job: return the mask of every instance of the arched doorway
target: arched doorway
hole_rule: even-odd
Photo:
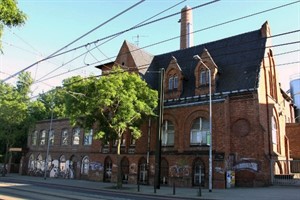
[[[79,170],[77,170],[78,166],[77,168],[78,162],[78,158],[74,155],[73,154],[70,158],[70,163],[68,164],[70,164],[69,168],[71,172],[72,170],[73,174],[73,178],[77,179],[75,178],[79,177],[79,174],[76,173],[79,173]]]
[[[195,186],[199,186],[201,183],[201,186],[205,186],[206,179],[205,176],[205,166],[203,161],[199,158],[195,160],[194,159],[193,168],[193,185]]]
[[[162,158],[161,163],[161,184],[163,184],[167,185],[169,180],[169,166],[168,161],[164,158]]]
[[[121,161],[121,165],[122,181],[124,183],[128,183],[129,166],[129,162],[127,157],[123,157]]]
[[[86,156],[82,159],[81,171],[81,175],[87,176],[89,173],[89,161],[90,163],[89,158],[90,157]]]
[[[139,160],[139,165],[138,169],[139,179],[138,181],[142,184],[148,184],[148,175],[147,162],[145,158],[144,157]]]
[[[104,172],[103,181],[106,182],[111,182],[112,168],[112,161],[110,157],[106,157],[104,163]]]

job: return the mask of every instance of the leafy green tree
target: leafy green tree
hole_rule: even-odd
[[[60,87],[56,87],[56,88],[45,93],[40,94],[37,99],[33,104],[34,105],[33,109],[33,115],[34,115],[36,119],[40,120],[53,118],[54,119],[60,118],[64,118],[66,117],[65,112],[65,95],[66,93]],[[53,111],[53,115],[52,117],[52,113]]]
[[[29,89],[33,81],[32,80],[29,73],[24,72],[19,75],[19,80],[16,87],[6,83],[1,82],[0,85],[0,139],[1,143],[5,146],[4,153],[5,151],[5,158],[4,162],[7,163],[7,155],[8,149],[17,143],[17,142],[22,141],[26,143],[26,138],[28,129],[30,125],[29,120],[28,106],[30,101],[28,95],[30,89]]]
[[[157,106],[158,97],[157,92],[149,88],[146,82],[142,80],[138,74],[126,72],[116,66],[110,73],[111,74],[99,78],[93,77],[86,79],[78,77],[74,77],[64,81],[64,87],[67,89],[68,93],[66,101],[66,108],[67,114],[73,124],[79,124],[83,127],[90,129],[95,124],[99,125],[99,130],[96,131],[95,138],[105,141],[117,141],[117,155],[118,175],[117,186],[118,188],[122,187],[121,169],[120,160],[120,148],[122,135],[128,130],[134,138],[138,139],[141,135],[140,126],[146,116],[155,116],[154,110]]]
[[[19,9],[17,5],[17,1],[15,0],[0,0],[0,39],[1,37],[3,32],[4,26],[10,27],[23,25],[25,22],[27,18],[25,14],[20,10]],[[0,51],[2,48],[2,46],[0,41]]]

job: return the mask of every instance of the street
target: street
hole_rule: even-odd
[[[21,180],[13,180],[8,178],[0,181],[0,199],[9,200],[9,199],[20,200],[30,199],[31,200],[54,200],[52,199],[61,200],[66,199],[79,200],[83,199],[88,200],[125,200],[136,200],[145,199],[154,200],[163,199],[165,200],[170,199],[174,199],[174,197],[167,198],[169,197],[156,196],[144,194],[132,193],[122,192],[122,190],[114,191],[109,190],[97,189],[91,189],[87,188],[70,186],[66,185],[58,185],[50,184],[46,182],[37,182]]]

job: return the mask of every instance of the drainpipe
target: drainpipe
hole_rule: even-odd
[[[149,170],[149,164],[150,150],[150,146],[151,132],[151,118],[149,118],[148,123],[148,132],[147,147],[147,166]]]

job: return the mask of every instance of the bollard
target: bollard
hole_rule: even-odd
[[[137,186],[137,191],[140,192],[140,184],[138,180],[138,186],[137,184],[138,188]]]
[[[199,187],[198,196],[202,196],[201,186],[201,182],[199,185]]]
[[[173,195],[177,194],[176,193],[175,188],[175,182],[173,182]]]

